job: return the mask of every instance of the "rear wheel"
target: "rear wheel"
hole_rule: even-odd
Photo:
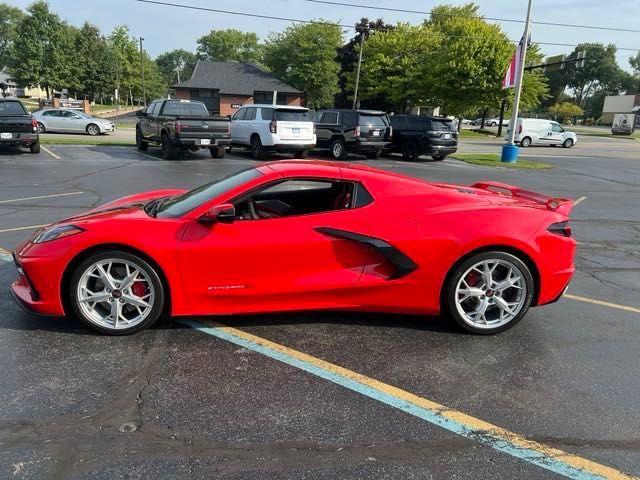
[[[526,264],[514,255],[500,251],[490,251],[474,255],[457,266],[449,278],[443,296],[443,307],[464,330],[478,334],[491,334],[500,332],[512,327],[523,318],[533,301],[534,285],[532,274]]]
[[[142,134],[139,128],[136,128],[136,146],[138,150],[143,151],[147,151],[148,147],[148,142],[144,141],[142,135]]]
[[[41,150],[41,148],[39,140],[29,146],[31,154],[39,154]]]
[[[226,148],[224,147],[212,147],[208,150],[210,150],[211,156],[213,158],[222,158],[224,157],[226,152]]]
[[[161,145],[162,153],[163,158],[167,160],[174,160],[177,156],[178,151],[174,145],[171,142],[167,134],[163,134],[161,141]]]
[[[135,255],[119,250],[107,250],[92,255],[81,262],[72,274],[69,292],[69,305],[80,320],[95,331],[111,335],[124,335],[133,333],[148,327],[158,319],[164,308],[164,290],[158,274],[149,263]]]
[[[528,147],[531,145],[532,141],[530,137],[525,137],[520,141],[521,147]]]
[[[100,134],[100,130],[98,126],[95,124],[89,124],[86,128],[86,132],[91,136],[96,136]]]
[[[416,160],[419,156],[418,146],[416,142],[407,142],[402,145],[402,155],[404,160],[408,161],[412,161]]]
[[[564,148],[570,148],[574,145],[574,141],[570,138],[566,139],[562,144]]]
[[[369,159],[376,159],[380,157],[382,152],[381,150],[375,150],[377,151],[367,153],[366,156]]]
[[[348,154],[346,150],[344,141],[339,138],[338,139],[334,139],[331,145],[331,154],[334,159],[338,160],[342,160],[346,159]]]
[[[294,153],[294,158],[303,159],[307,158],[308,156],[308,150],[304,149],[302,150],[300,150]]]
[[[447,156],[447,154],[439,152],[438,152],[431,154],[432,159],[436,161],[440,161],[444,160]]]
[[[42,123],[38,122],[37,125],[38,133],[41,134],[46,132],[46,128]]]
[[[251,139],[251,153],[253,158],[260,160],[264,158],[264,151],[259,135],[254,135]]]

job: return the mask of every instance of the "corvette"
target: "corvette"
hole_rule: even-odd
[[[19,278],[10,286],[14,299],[32,312],[56,316],[73,315],[98,332],[115,335],[130,334],[152,325],[160,316],[224,315],[263,312],[325,309],[448,315],[469,332],[487,334],[503,331],[519,322],[531,306],[543,305],[560,299],[574,273],[575,244],[567,219],[573,204],[570,199],[554,198],[501,183],[483,182],[468,186],[432,183],[359,165],[318,161],[282,161],[265,163],[191,190],[159,190],[131,195],[45,227],[17,247],[14,256]]]

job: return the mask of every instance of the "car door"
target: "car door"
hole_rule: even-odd
[[[257,107],[247,107],[244,118],[241,122],[242,126],[241,133],[242,131],[242,144],[250,145],[251,134],[258,132],[258,125],[257,122],[261,121],[257,119]],[[265,139],[261,137],[261,140],[264,144]]]
[[[331,148],[331,139],[337,131],[339,122],[339,112],[333,111],[322,111],[320,114],[317,124],[316,123],[317,137],[316,144],[318,148]]]
[[[564,134],[565,130],[559,124],[555,122],[551,122],[551,131],[549,137],[548,143],[552,145],[561,145],[563,142],[565,137]]]
[[[243,120],[246,112],[246,108],[240,108],[231,118],[231,123],[230,127],[232,143],[237,144],[244,144],[243,137],[244,137],[243,130]]]
[[[58,131],[62,128],[62,124],[61,117],[62,111],[58,110],[45,110],[42,114],[42,119],[44,120],[44,124],[47,131],[52,132]]]
[[[88,123],[87,120],[77,113],[67,109],[64,113],[64,117],[67,123],[67,127],[69,131],[75,133],[84,132]]]
[[[236,208],[236,218],[229,222],[218,222],[209,226],[198,224],[191,225],[183,238],[180,249],[180,266],[184,273],[184,283],[193,304],[203,309],[202,313],[223,313],[235,311],[290,310],[312,308],[348,307],[353,301],[351,297],[366,265],[369,252],[368,245],[331,235],[333,231],[369,235],[370,230],[361,208],[352,208],[354,183],[336,179],[303,177],[277,181],[233,201]],[[263,203],[255,208],[261,213],[257,220],[246,213],[250,201]],[[289,214],[282,204],[289,202]]]

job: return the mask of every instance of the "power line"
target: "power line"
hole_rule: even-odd
[[[134,0],[142,3],[182,8],[191,10],[202,11],[257,18],[283,21],[310,24],[316,24],[337,26],[343,28],[354,29],[354,25],[348,25],[331,22],[312,20],[307,20],[276,16],[227,10],[210,8],[164,1],[156,0]],[[580,46],[577,44],[554,43],[548,42],[534,42],[541,45],[571,47],[575,47]],[[473,36],[465,35],[445,35],[451,38],[474,38]],[[618,50],[637,51],[640,49],[631,48],[617,47]],[[513,43],[518,43],[520,40],[509,40]],[[476,38],[485,38],[478,35]]]
[[[325,0],[302,0],[307,2],[330,5],[372,9],[375,10],[392,12],[418,14],[432,16],[431,12],[415,10],[359,4],[347,3]],[[625,32],[640,33],[639,29],[633,29],[617,27],[606,27],[591,25],[577,24],[561,23],[541,21],[535,21],[531,20],[532,24],[546,25],[551,26],[576,28]],[[478,18],[491,21],[519,23],[526,23],[522,19],[490,17],[482,16],[481,17],[469,16],[465,18]],[[451,16],[463,17],[463,16],[452,14]]]

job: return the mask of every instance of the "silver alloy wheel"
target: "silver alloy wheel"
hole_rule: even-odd
[[[341,143],[339,142],[335,142],[333,146],[332,152],[334,157],[337,158],[341,158],[343,151],[343,147]]]
[[[455,297],[457,310],[464,322],[475,328],[484,329],[493,329],[511,322],[520,312],[525,304],[527,296],[527,285],[523,273],[515,264],[503,259],[486,259],[475,264],[462,275],[456,286]]]
[[[78,307],[87,320],[101,327],[113,330],[129,329],[139,324],[146,319],[153,309],[155,293],[150,273],[135,263],[119,258],[108,258],[97,261],[89,266],[83,273],[77,285],[76,298]]]
[[[90,124],[87,128],[87,133],[90,135],[94,136],[99,134],[100,132],[99,127],[93,124]]]

